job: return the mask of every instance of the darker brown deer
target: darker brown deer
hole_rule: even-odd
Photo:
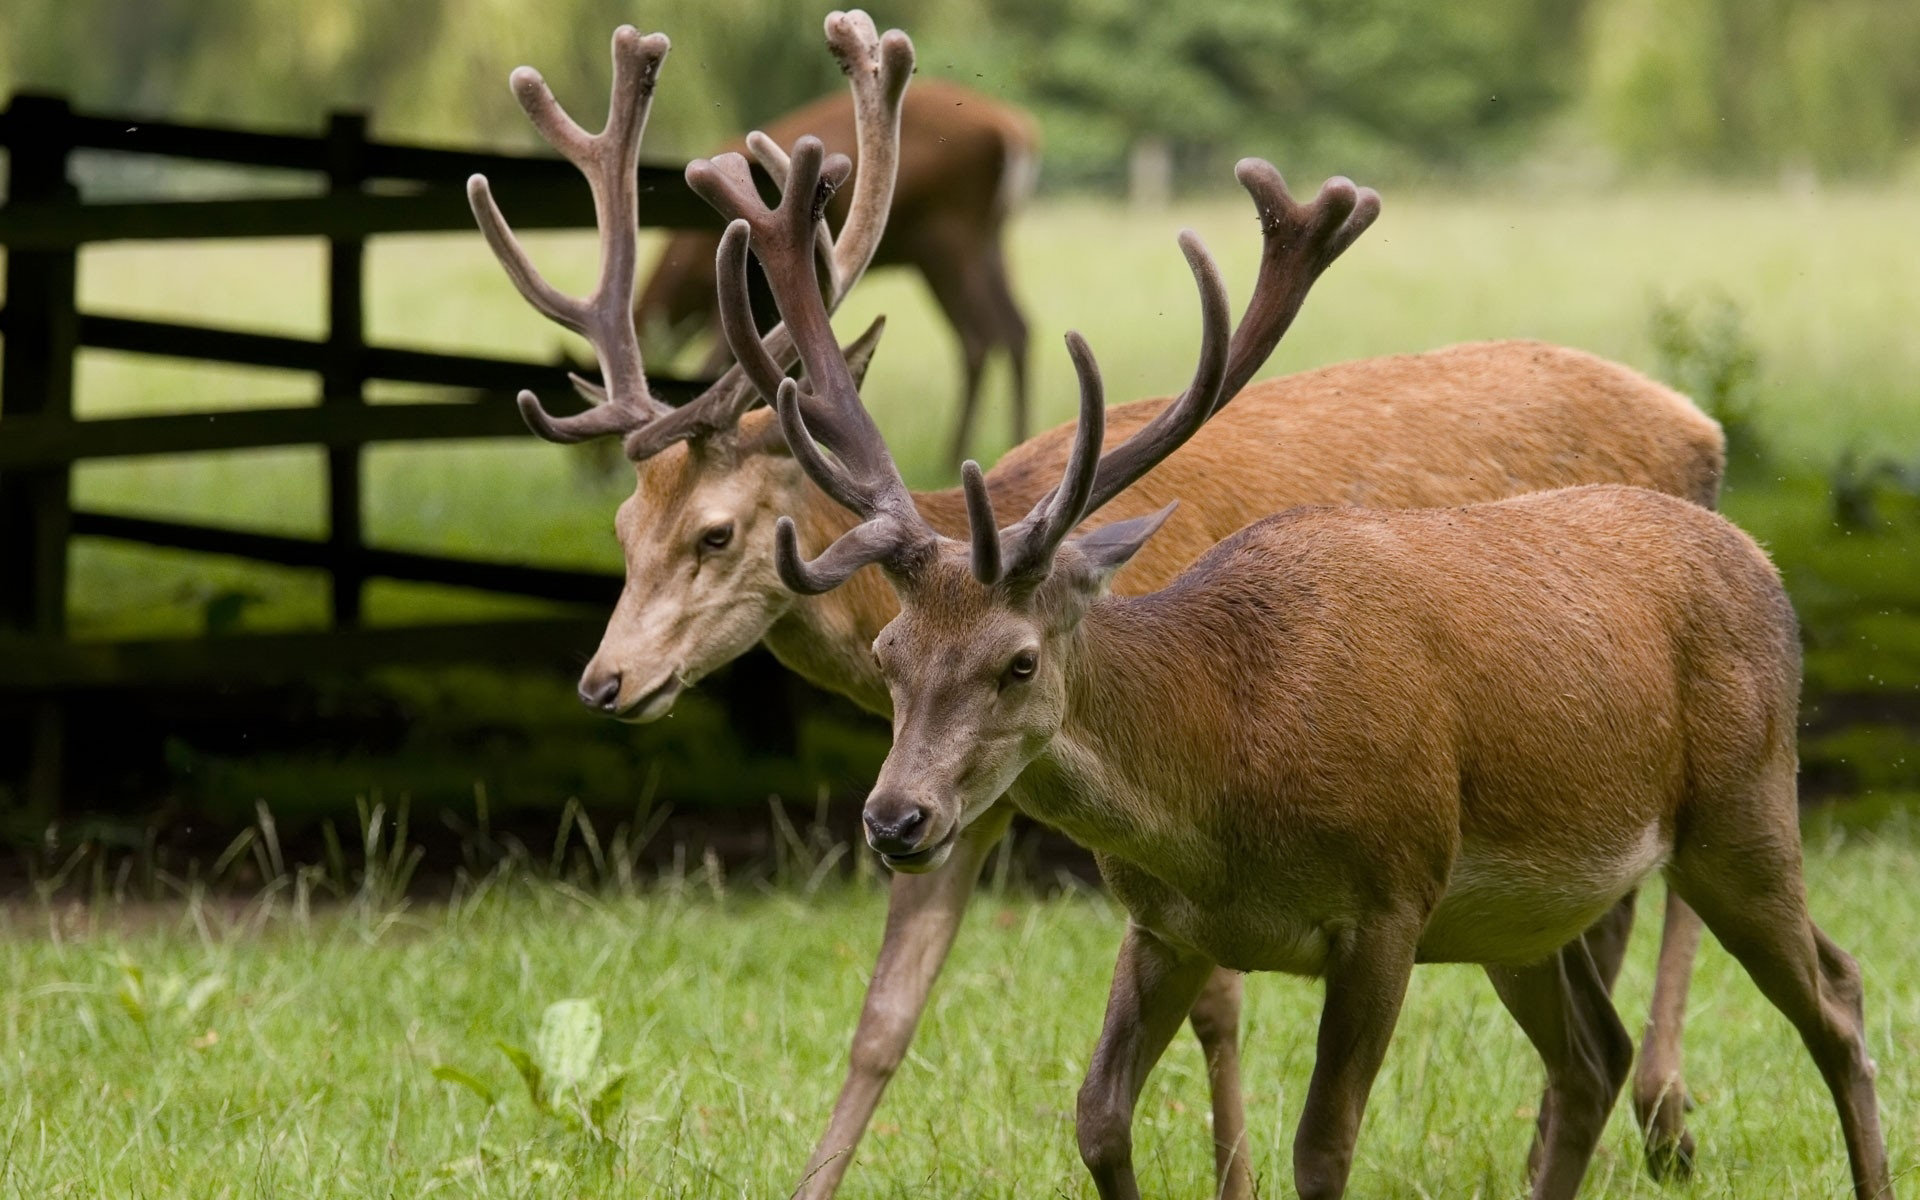
[[[959,464],[972,435],[984,374],[996,352],[1007,360],[1011,387],[1011,433],[1016,443],[1029,437],[1027,321],[1012,291],[1004,249],[1007,222],[1031,189],[1038,167],[1039,138],[1033,122],[1021,111],[953,82],[922,76],[905,97],[901,114],[897,177],[886,229],[873,256],[873,266],[911,266],[918,270],[959,342],[963,378],[950,446],[950,462]],[[643,334],[665,354],[716,323],[718,301],[712,268],[719,235],[702,230],[686,230],[669,237],[635,303],[635,319]],[[786,146],[808,133],[819,138],[830,152],[856,156],[858,141],[854,106],[846,95],[833,95],[785,115],[727,150],[758,152],[762,145]],[[836,227],[845,221],[847,201],[838,193],[827,214]],[[716,371],[728,364],[723,341],[708,364]]]
[[[1129,916],[1105,1023],[1078,1105],[1079,1148],[1103,1198],[1135,1197],[1131,1113],[1147,1075],[1192,1004],[1222,967],[1320,977],[1326,992],[1315,1065],[1294,1143],[1294,1184],[1306,1200],[1345,1195],[1358,1127],[1416,963],[1477,962],[1546,1065],[1547,1089],[1531,1191],[1540,1200],[1575,1196],[1633,1054],[1585,932],[1655,872],[1690,903],[1801,1035],[1836,1102],[1857,1198],[1892,1196],[1866,1043],[1859,967],[1811,923],[1801,877],[1794,747],[1800,663],[1795,618],[1775,570],[1754,542],[1708,509],[1644,489],[1593,485],[1450,509],[1303,508],[1259,521],[1224,541],[1159,592],[1116,599],[1108,584],[1168,518],[1169,508],[1075,535],[1076,527],[1190,439],[1220,406],[1235,345],[1219,274],[1193,234],[1181,239],[1202,296],[1203,342],[1192,385],[1154,420],[1105,453],[1101,377],[1084,341],[1067,339],[1082,391],[1079,426],[1063,477],[1020,520],[1002,528],[978,468],[967,464],[968,537],[945,538],[921,517],[838,352],[817,295],[808,212],[762,208],[743,170],[692,166],[689,179],[734,220],[722,242],[722,279],[739,274],[752,241],[807,368],[803,387],[758,351],[741,298],[728,330],[754,383],[771,396],[797,462],[859,521],[809,560],[790,520],[777,527],[778,569],[797,593],[826,592],[879,565],[902,607],[872,646],[892,699],[894,743],[863,813],[870,844],[900,871],[936,867],[1003,796],[1091,848]],[[819,146],[803,141],[794,153],[794,188],[821,178]]]

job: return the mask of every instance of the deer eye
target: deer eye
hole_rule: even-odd
[[[704,531],[700,538],[700,547],[706,551],[717,551],[725,549],[730,543],[734,535],[734,526],[732,522],[726,522],[711,527]]]
[[[1006,669],[1006,678],[1008,682],[1021,683],[1029,681],[1033,676],[1037,666],[1037,654],[1031,650],[1023,650],[1015,655]]]

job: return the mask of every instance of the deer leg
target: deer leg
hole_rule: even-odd
[[[1584,933],[1582,938],[1607,993],[1611,995],[1623,962],[1635,919],[1638,895],[1637,890],[1624,896]],[[1550,1086],[1543,1092],[1538,1109],[1535,1134],[1528,1155],[1527,1179],[1537,1179],[1545,1157],[1549,1127],[1553,1112],[1553,1094]]]
[[[1120,950],[1102,1031],[1078,1097],[1076,1125],[1080,1153],[1103,1200],[1138,1200],[1139,1192],[1132,1165],[1131,1125],[1135,1104],[1149,1073],[1213,976],[1214,965],[1201,956],[1178,951],[1148,931],[1130,924]]]
[[[1238,972],[1216,967],[1190,1012],[1190,1023],[1205,1055],[1212,1104],[1217,1196],[1222,1200],[1252,1200],[1254,1193],[1249,1164],[1243,1089],[1240,1081],[1238,1036],[1242,996],[1242,977]]]
[[[1691,1174],[1695,1153],[1694,1139],[1685,1128],[1685,1113],[1691,1105],[1682,1077],[1681,1038],[1690,979],[1702,932],[1701,919],[1673,889],[1669,887],[1653,997],[1634,1081],[1633,1098],[1636,1117],[1643,1132],[1647,1170],[1655,1180],[1684,1179]]]
[[[1003,800],[962,832],[947,862],[937,870],[922,875],[896,874],[892,880],[886,929],[854,1037],[848,1073],[826,1129],[808,1161],[802,1180],[793,1193],[797,1200],[826,1200],[834,1194],[885,1088],[905,1055],[932,987],[941,970],[988,853],[1006,833],[1013,807]]]
[[[1390,920],[1376,919],[1336,935],[1327,959],[1325,1000],[1317,1038],[1316,1060],[1294,1143],[1294,1180],[1301,1200],[1335,1200],[1345,1194],[1357,1134],[1368,1095],[1391,1038],[1412,969],[1421,921],[1402,918]]]
[[[1787,799],[1780,829],[1729,837],[1719,830],[1701,830],[1696,840],[1678,848],[1668,871],[1670,882],[1756,983],[1768,1000],[1794,1024],[1828,1086],[1838,1110],[1857,1200],[1881,1200],[1893,1194],[1874,1085],[1876,1068],[1866,1049],[1862,982],[1857,964],[1812,923],[1805,907],[1798,831],[1791,805],[1791,765],[1782,771]]]
[[[1009,361],[1012,385],[1011,429],[1014,445],[1024,441],[1030,436],[1027,368],[1029,329],[1026,319],[1012,293],[1002,245],[996,239],[982,256],[980,278],[983,306],[993,314],[996,342],[1005,348]]]
[[[1609,1000],[1606,978],[1584,936],[1542,962],[1516,967],[1488,965],[1487,973],[1502,1001],[1539,1052],[1546,1067],[1548,1100],[1542,1111],[1552,1113],[1543,1133],[1543,1152],[1532,1174],[1532,1200],[1569,1200],[1576,1195],[1612,1107],[1633,1063],[1633,1043]]]
[[[978,280],[980,256],[985,253],[975,237],[943,228],[924,229],[914,257],[941,311],[960,342],[963,372],[960,407],[949,449],[949,464],[957,467],[965,455],[970,439],[987,357],[993,346],[991,309],[983,299]]]

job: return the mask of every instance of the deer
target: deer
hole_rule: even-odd
[[[1075,532],[1193,437],[1220,408],[1242,329],[1229,330],[1229,301],[1216,264],[1191,230],[1179,239],[1200,294],[1201,346],[1188,389],[1113,448],[1104,447],[1104,384],[1091,348],[1075,333],[1065,339],[1079,383],[1079,424],[1058,483],[1005,526],[977,463],[963,465],[966,535],[944,536],[921,515],[835,341],[814,273],[814,215],[847,168],[802,138],[781,207],[762,203],[740,158],[690,164],[689,182],[729,219],[720,254],[724,330],[750,380],[772,405],[795,460],[856,522],[808,557],[790,516],[775,523],[776,570],[796,594],[823,595],[876,566],[901,608],[871,644],[892,701],[892,745],[862,808],[866,842],[897,872],[935,869],[1004,797],[1089,848],[1128,918],[1102,1028],[1076,1106],[1078,1148],[1103,1200],[1137,1199],[1130,1124],[1138,1094],[1171,1037],[1222,968],[1320,978],[1326,991],[1313,1069],[1293,1143],[1294,1184],[1303,1200],[1345,1196],[1360,1122],[1416,964],[1478,963],[1545,1066],[1546,1094],[1530,1179],[1534,1200],[1575,1197],[1634,1053],[1586,933],[1654,873],[1663,874],[1798,1032],[1833,1095],[1858,1200],[1892,1197],[1857,963],[1814,924],[1806,908],[1796,790],[1800,648],[1795,614],[1774,565],[1751,538],[1707,507],[1649,489],[1599,483],[1441,509],[1301,506],[1247,524],[1154,592],[1115,597],[1110,582],[1167,522],[1179,502]],[[747,253],[757,257],[804,366],[804,385],[759,347],[744,289]],[[1293,248],[1289,274],[1311,276],[1319,254]]]
[[[1015,444],[1029,438],[1028,325],[1010,285],[1003,244],[1008,221],[1030,192],[1038,173],[1039,137],[1031,118],[1017,109],[951,81],[921,77],[903,101],[894,201],[871,265],[916,267],[959,342],[963,379],[949,449],[949,466],[957,468],[971,439],[985,371],[996,352],[1004,354],[1011,372],[1011,434]],[[708,230],[682,230],[668,238],[635,301],[634,317],[643,335],[664,354],[716,324],[717,300],[712,269],[719,234]],[[852,155],[859,147],[855,107],[847,95],[836,93],[776,119],[756,136],[783,147],[805,133],[819,137],[830,151]],[[728,365],[723,340],[706,362],[709,373]],[[845,221],[846,204],[838,197],[828,216],[836,226]],[[752,151],[744,140],[726,149]]]
[[[528,391],[517,399],[533,433],[552,443],[617,438],[635,467],[635,489],[615,518],[627,580],[602,642],[580,676],[580,699],[593,712],[634,723],[664,718],[687,688],[761,642],[797,674],[885,718],[890,696],[867,647],[899,610],[892,591],[870,572],[825,595],[804,598],[785,589],[774,567],[774,517],[792,513],[809,538],[829,539],[852,527],[846,511],[798,468],[770,410],[736,368],[688,405],[672,410],[647,394],[638,344],[616,298],[631,294],[636,256],[635,199],[621,191],[667,42],[625,29],[615,35],[615,83],[609,121],[621,137],[595,144],[562,112],[531,67],[513,72],[511,89],[550,143],[582,167],[599,203],[603,263],[593,302],[561,296],[541,279],[478,178],[468,183],[478,223],[514,285],[535,309],[589,339],[606,383],[575,382],[596,405],[574,415],[553,415]],[[1250,382],[1293,316],[1278,268],[1310,237],[1322,248],[1339,228],[1371,222],[1378,197],[1333,182],[1309,205],[1296,204],[1272,167],[1249,159],[1235,173],[1254,200],[1265,247],[1242,352],[1230,360],[1224,394],[1235,397],[1183,449],[1113,501],[1109,512],[1138,516],[1178,493],[1191,497],[1111,585],[1121,595],[1160,588],[1221,538],[1262,515],[1294,504],[1347,502],[1392,507],[1463,503],[1581,482],[1637,482],[1712,506],[1724,455],[1720,429],[1683,397],[1630,369],[1578,351],[1524,341],[1483,343],[1337,365],[1289,377]],[[883,940],[853,1037],[845,1080],[796,1193],[814,1200],[832,1196],[914,1034],[983,867],[1014,816],[1010,802],[967,827],[943,867],[892,876]],[[884,222],[892,102],[911,70],[911,44],[897,31],[880,40],[861,13],[829,16],[828,44],[847,67],[861,121],[861,164],[848,217],[831,246],[837,282],[825,299],[830,310],[853,284]],[[1684,1172],[1694,1150],[1685,1130],[1679,1035],[1699,922],[1670,898],[1653,1013],[1635,1092],[1655,1173]],[[1217,1154],[1228,1195],[1250,1195],[1240,1144],[1237,1067],[1240,977],[1224,970],[1193,1008],[1192,1025],[1207,1057]],[[1001,507],[1030,506],[1057,479],[1076,432],[1071,422],[1020,445],[984,476],[988,493]],[[937,530],[966,533],[965,495],[957,489],[916,493],[913,501]],[[1152,422],[1168,405],[1164,397],[1114,407],[1105,417],[1107,436],[1117,440]],[[1604,969],[1617,970],[1634,911],[1624,902],[1594,944]],[[848,348],[856,378],[876,346],[877,326]],[[770,355],[789,362],[791,342],[776,328],[764,339]],[[784,173],[781,148],[756,138],[759,159]],[[1235,488],[1206,485],[1231,475]]]

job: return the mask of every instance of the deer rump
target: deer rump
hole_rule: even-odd
[[[1420,960],[1523,964],[1552,954],[1668,861],[1693,796],[1759,777],[1791,755],[1800,661],[1792,610],[1770,561],[1748,536],[1702,508],[1644,489],[1597,484],[1460,508],[1388,511],[1305,507],[1258,521],[1219,545],[1157,594],[1108,601],[1087,617],[1119,632],[1140,682],[1180,680],[1180,696],[1129,696],[1123,704],[1160,722],[1136,756],[1108,755],[1099,792],[1143,807],[1184,807],[1179,849],[1161,845],[1136,857],[1096,818],[1077,829],[1071,802],[1032,793],[1024,802],[1099,850],[1110,883],[1139,923],[1230,968],[1318,974],[1326,948],[1324,932],[1366,912],[1374,878],[1431,876],[1447,882],[1419,943]],[[1159,764],[1218,762],[1214,779],[1183,778]],[[1214,660],[1212,670],[1180,671],[1177,662],[1198,652]],[[1188,877],[1174,864],[1205,864]]]

